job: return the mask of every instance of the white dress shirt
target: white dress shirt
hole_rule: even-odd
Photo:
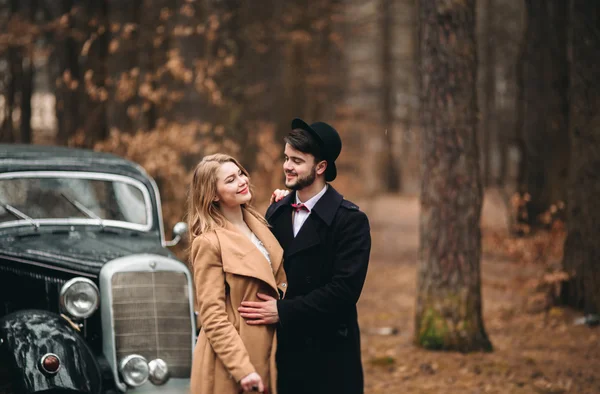
[[[327,184],[318,194],[317,194],[304,203],[303,204],[310,210],[308,211],[301,209],[294,213],[293,220],[293,226],[294,238],[296,236],[312,210],[319,200],[325,193],[327,190]],[[297,191],[295,200],[297,204],[302,203],[299,198]]]

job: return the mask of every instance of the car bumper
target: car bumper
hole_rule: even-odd
[[[137,394],[181,394],[183,393],[188,394],[190,391],[190,379],[170,379],[166,384],[157,386],[151,383],[147,382],[141,386],[134,389],[128,389],[127,392]]]

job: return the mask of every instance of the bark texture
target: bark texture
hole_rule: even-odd
[[[495,101],[496,93],[496,63],[495,54],[496,50],[495,45],[494,12],[495,4],[494,0],[488,0],[483,4],[484,14],[482,32],[480,36],[483,41],[481,48],[483,52],[483,86],[483,108],[481,115],[481,127],[480,132],[482,144],[482,170],[484,186],[488,186],[493,182],[492,177],[492,159],[493,155],[492,142],[497,140],[495,125],[496,125],[495,119],[496,105]]]
[[[81,41],[70,31],[77,28],[77,19],[70,12],[74,5],[73,0],[64,0],[60,3],[61,7],[61,15],[67,15],[68,28],[60,32],[57,42],[57,49],[56,54],[58,62],[58,72],[56,84],[56,106],[57,130],[56,143],[59,145],[67,145],[70,137],[74,136],[81,127],[81,109],[82,95],[81,72],[79,62],[79,54],[81,51]]]
[[[600,59],[600,4],[595,0],[572,1],[570,28],[571,61],[570,84],[570,119],[571,159],[568,193],[568,214],[567,223],[568,235],[565,243],[564,258],[564,269],[574,277],[563,287],[564,300],[570,305],[579,308],[583,308],[586,313],[600,313],[600,234],[600,158],[600,73],[598,66]]]
[[[480,220],[482,201],[482,188],[476,132],[477,126],[476,78],[477,56],[475,37],[475,0],[426,0],[419,3],[420,42],[421,122],[423,129],[421,148],[422,169],[419,266],[415,340],[418,345],[430,349],[455,350],[465,352],[483,350],[493,349],[483,326],[480,269],[481,245]]]
[[[523,58],[521,63],[522,83],[522,114],[521,135],[523,140],[524,158],[521,191],[530,195],[524,214],[521,218],[524,222],[536,226],[540,224],[539,215],[547,211],[552,204],[565,199],[564,187],[568,174],[568,96],[567,25],[567,0],[525,0],[527,26],[524,38]]]
[[[383,174],[383,192],[400,192],[401,186],[400,171],[398,167],[400,163],[396,159],[393,153],[394,147],[392,137],[394,133],[394,113],[395,105],[394,98],[395,80],[393,70],[393,25],[392,0],[381,0],[381,74],[382,78],[381,85],[381,102],[382,120],[384,131],[384,149],[379,161],[379,172]]]

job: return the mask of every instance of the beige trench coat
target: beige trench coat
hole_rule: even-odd
[[[248,226],[262,242],[269,253],[272,265],[272,269],[262,253],[249,239],[228,222],[227,226],[199,236],[193,241],[191,255],[199,318],[202,327],[194,350],[191,377],[191,394],[237,394],[241,392],[240,380],[252,372],[258,372],[270,393],[276,393],[276,376],[275,361],[276,339],[274,326],[250,326],[241,318],[237,309],[243,300],[260,301],[257,297],[258,291],[277,298],[286,293],[287,285],[283,265],[283,251],[268,227],[244,210],[244,219]]]

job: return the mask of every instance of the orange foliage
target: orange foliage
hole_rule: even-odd
[[[167,231],[175,223],[183,220],[185,213],[187,190],[190,180],[191,172],[185,162],[195,162],[208,152],[220,150],[211,139],[202,133],[203,127],[196,124],[182,125],[170,124],[148,132],[138,132],[134,134],[123,133],[115,129],[112,130],[108,139],[98,143],[94,146],[95,150],[110,152],[140,164],[155,180],[159,188],[161,195],[163,214]]]
[[[512,237],[506,233],[492,232],[483,235],[483,250],[485,254],[509,258],[514,261],[518,261],[525,265],[530,264],[541,265],[542,271],[540,276],[529,280],[525,287],[528,292],[527,303],[527,309],[531,312],[547,311],[559,302],[561,284],[569,279],[569,274],[562,269],[562,262],[564,243],[566,236],[565,224],[560,220],[554,220],[549,230],[542,230],[525,237]]]
[[[224,126],[204,123],[176,124],[171,122],[148,132],[140,131],[134,134],[123,133],[116,129],[112,130],[108,139],[95,145],[94,150],[110,152],[140,164],[157,183],[161,195],[163,215],[168,238],[169,231],[176,222],[184,220],[187,205],[186,201],[193,170],[196,164],[203,156],[218,152],[226,153],[237,157],[240,151],[238,143],[232,139],[216,137],[224,134]],[[281,168],[280,164],[281,148],[275,141],[275,125],[265,122],[254,125],[257,150],[255,167],[250,176],[254,185],[256,203],[261,208],[265,206],[273,189],[281,183]],[[69,145],[74,146],[80,145],[84,138],[83,133],[79,133],[70,140]]]
[[[273,190],[277,188],[283,188],[282,147],[276,141],[276,128],[274,124],[269,122],[258,122],[249,129],[257,130],[256,137],[256,146],[258,147],[254,169],[251,173],[251,180],[254,187],[256,205],[260,208],[266,207],[268,201]]]

